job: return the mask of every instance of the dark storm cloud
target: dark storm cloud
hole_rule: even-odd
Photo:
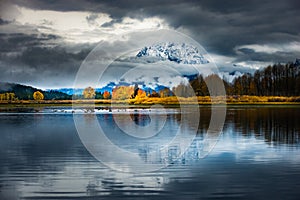
[[[35,1],[15,1],[21,5],[36,9],[49,9],[61,11],[77,11],[82,10],[94,12],[101,12],[108,13],[113,19],[112,21],[104,24],[103,27],[107,27],[119,22],[126,16],[141,19],[148,16],[158,16],[164,18],[173,28],[182,28],[182,30],[187,30],[188,34],[195,38],[210,51],[221,54],[234,56],[235,52],[233,50],[236,46],[255,43],[259,44],[270,43],[281,43],[300,40],[299,31],[300,18],[297,17],[300,10],[300,3],[296,0],[279,1],[267,0],[240,1],[240,0],[223,1],[201,0],[203,1],[190,0],[160,1],[162,0],[146,1],[138,1],[134,0],[120,1],[95,1],[91,0],[81,1],[73,1],[75,0],[64,1],[54,0],[49,2],[33,0]]]
[[[197,8],[185,7],[182,10],[176,11],[176,16],[172,18],[168,16],[168,22],[172,24],[176,27],[182,27],[188,29],[194,37],[206,47],[210,51],[225,55],[235,56],[234,47],[246,44],[282,43],[297,40],[299,41],[299,28],[295,25],[300,23],[300,19],[294,19],[298,8],[294,8],[289,6],[288,2],[279,3],[269,2],[246,3],[245,1],[240,1],[241,3],[227,5],[225,4],[217,6],[203,5],[203,4]]]
[[[299,52],[276,52],[271,54],[267,52],[256,52],[255,49],[247,48],[242,47],[246,45],[256,44],[260,45],[269,44],[286,44],[292,42],[300,42],[300,18],[298,17],[300,10],[300,4],[298,0],[275,1],[271,0],[258,0],[248,1],[232,0],[228,1],[206,0],[179,0],[169,1],[165,0],[141,1],[134,0],[118,1],[105,1],[87,0],[83,1],[71,0],[67,0],[63,1],[59,0],[43,1],[37,0],[14,0],[9,3],[36,10],[75,11],[87,11],[92,13],[86,19],[90,25],[95,25],[99,13],[106,13],[113,19],[101,25],[102,28],[112,27],[116,24],[122,23],[125,16],[142,20],[148,17],[158,17],[164,19],[169,26],[181,32],[186,33],[198,41],[210,53],[218,55],[232,57],[236,59],[232,62],[254,61],[271,62],[294,61],[296,57],[300,57]],[[39,73],[44,76],[67,77],[75,73],[88,51],[84,50],[78,53],[78,47],[76,53],[68,52],[68,44],[64,47],[61,45],[62,39],[55,35],[40,34],[33,31],[33,33],[23,33],[20,26],[14,34],[0,34],[1,70],[8,66],[20,66],[16,71],[23,71],[29,74],[32,79],[34,74]],[[0,18],[0,30],[13,21],[8,21],[4,18]],[[25,76],[15,76],[13,80],[24,79]],[[0,3],[1,12],[4,8],[5,4]],[[9,73],[14,70],[5,70]]]
[[[52,48],[36,47],[26,49],[22,54],[16,56],[12,59],[7,58],[2,60],[0,64],[0,69],[2,72],[0,75],[0,80],[2,81],[15,82],[33,85],[40,87],[64,87],[66,86],[71,87],[74,79],[79,68],[82,62],[89,52],[89,50],[84,50],[77,53],[70,53],[65,51],[65,49],[58,47]]]
[[[40,46],[45,45],[44,41],[45,42],[53,40],[59,39],[59,37],[55,35],[51,34],[34,34],[14,33],[8,34],[4,33],[0,33],[0,44],[1,42],[0,50],[1,54],[5,53],[6,52],[11,52],[20,51],[25,48],[29,47]]]
[[[280,51],[272,53],[273,54],[262,52],[256,52],[252,49],[244,48],[240,49],[238,49],[239,55],[236,59],[237,62],[241,62],[247,60],[257,61],[262,62],[284,63],[291,62],[295,61],[295,58],[299,57],[300,55],[296,53],[292,52],[286,52]]]
[[[245,54],[249,54],[254,53],[256,52],[252,49],[246,48],[241,48],[237,50],[240,51],[238,52]]]
[[[55,66],[56,66],[62,63],[66,64],[67,63],[73,60],[77,61],[81,61],[87,56],[88,52],[89,51],[82,51],[78,53],[74,54],[75,53],[67,53],[65,49],[58,47],[50,48],[36,47],[32,47],[34,48],[29,48],[20,56],[16,58],[15,62],[19,61],[30,66],[36,66],[36,67],[47,64],[51,69],[55,70]]]
[[[0,80],[3,81],[15,82],[32,84],[36,84],[42,87],[49,86],[49,78],[54,84],[52,85],[62,86],[65,84],[71,85],[77,71],[81,63],[91,50],[91,47],[84,46],[80,52],[68,52],[63,46],[59,46],[56,44],[51,46],[48,41],[58,42],[54,40],[59,40],[58,36],[50,34],[49,35],[43,34],[38,36],[34,34],[29,35],[20,33],[15,34],[0,34],[0,56],[1,60],[0,65],[0,69],[2,72],[0,75]]]

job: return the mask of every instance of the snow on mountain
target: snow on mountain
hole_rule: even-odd
[[[104,74],[103,82],[101,84],[105,86],[101,88],[96,88],[96,92],[111,91],[118,85],[131,85],[138,84],[140,88],[147,90],[160,90],[160,88],[172,88],[182,83],[186,84],[191,80],[193,80],[200,74],[205,77],[213,73],[215,73],[225,80],[231,82],[236,78],[250,71],[254,71],[255,70],[238,64],[232,65],[227,65],[221,64],[217,70],[213,69],[214,64],[200,52],[198,48],[190,44],[185,43],[163,42],[144,47],[138,51],[127,54],[119,58],[107,68]],[[61,88],[59,91],[69,94],[81,94],[84,89]]]
[[[223,71],[222,71],[218,73],[218,76],[224,80],[225,80],[230,83],[232,83],[234,79],[239,77],[245,74],[238,71],[227,72]]]
[[[164,43],[159,43],[148,47],[144,47],[143,49],[139,51],[136,57],[140,58],[143,57],[152,58],[150,57],[158,58],[161,60],[167,60],[178,63],[185,64],[205,64],[210,62],[203,56],[203,55],[199,53],[199,50],[195,47],[191,45],[183,43],[179,44],[168,42]]]
[[[195,47],[191,45],[183,43],[181,44],[167,42],[165,43],[160,43],[149,46],[142,49],[137,53],[136,58],[148,63],[151,63],[162,60],[163,61],[170,61],[175,62],[175,64],[205,64],[210,62],[203,55],[199,53],[199,50]],[[232,65],[231,67],[223,67],[219,68],[219,72],[217,74],[222,78],[230,82],[231,82],[236,78],[242,75],[250,69],[244,67],[236,65]],[[197,74],[191,74],[184,76],[190,80],[194,79],[192,77],[199,75]],[[207,76],[207,75],[204,71],[202,75]],[[182,68],[183,66],[179,67]]]

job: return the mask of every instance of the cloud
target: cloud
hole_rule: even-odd
[[[136,82],[147,86],[153,89],[159,85],[167,87],[172,88],[180,84],[188,84],[188,79],[184,75],[190,74],[194,74],[198,73],[193,67],[188,65],[184,66],[176,64],[174,64],[169,61],[161,61],[163,62],[149,63],[126,63],[127,64],[129,70],[122,74],[119,80],[122,80],[127,83],[131,84]],[[120,62],[120,63],[116,62],[114,64],[123,66],[125,63]],[[115,73],[112,74],[116,78]],[[114,66],[109,66],[112,67]]]
[[[83,74],[90,78],[90,80],[99,80],[98,82],[85,80],[83,83],[78,82],[78,87],[84,87],[88,85],[99,88],[104,86],[112,82],[116,84],[129,84],[131,85],[137,83],[153,89],[158,86],[163,86],[171,88],[176,86],[181,83],[186,84],[188,83],[188,79],[183,75],[193,75],[198,73],[194,66],[190,65],[185,65],[175,64],[169,61],[163,61],[151,63],[127,62],[120,61],[116,60],[107,67],[102,75],[100,77],[100,68],[102,65],[97,61],[92,61],[85,64],[89,68],[87,72]],[[92,76],[96,76],[96,78],[91,78]],[[204,70],[203,73],[207,73]]]
[[[96,20],[99,16],[96,14],[92,14],[88,16],[87,15],[86,19],[88,23],[88,24],[93,25],[98,25],[98,22],[97,24]]]
[[[145,29],[155,29],[169,26],[163,20],[157,17],[146,17],[139,19],[128,17],[117,19],[112,18],[109,14],[102,12],[74,11],[68,11],[64,12],[52,10],[35,10],[30,8],[18,6],[14,6],[20,14],[15,16],[13,19],[13,26],[19,26],[35,28],[39,32],[45,34],[54,34],[64,39],[65,42],[76,43],[96,43],[104,40],[108,40],[112,35],[122,34]],[[13,30],[18,31],[20,30],[15,27],[11,26],[6,28]],[[1,23],[6,22],[4,18]]]
[[[206,0],[198,1],[192,0],[188,1],[176,0],[171,4],[167,1],[124,1],[120,2],[108,1],[70,1],[63,3],[59,1],[45,2],[30,1],[30,2],[17,1],[18,5],[36,9],[46,10],[50,9],[58,11],[82,11],[107,13],[115,22],[126,17],[141,19],[149,17],[159,17],[163,19],[173,27],[176,28],[184,27],[192,33],[194,37],[207,44],[208,48],[217,51],[231,53],[234,46],[241,44],[249,43],[249,40],[254,41],[258,40],[261,42],[266,40],[270,41],[275,39],[286,40],[299,39],[298,30],[296,25],[300,22],[294,16],[299,12],[299,3],[294,0],[275,2],[268,0],[263,2],[256,0],[249,2],[231,1],[224,4],[217,1]],[[282,32],[285,36],[280,35]],[[225,43],[226,36],[228,37]]]
[[[122,21],[122,19],[113,19],[110,21],[102,24],[101,27],[107,28],[108,27],[113,27],[115,24],[123,22]]]
[[[260,44],[246,45],[240,46],[235,48],[235,50],[238,56],[235,60],[237,62],[263,62],[276,63],[281,62],[285,63],[288,62],[292,62],[297,58],[299,57],[300,53],[299,43],[297,42],[291,42],[293,43],[279,44],[273,44],[263,45],[265,44],[259,45]]]
[[[62,46],[57,46],[51,47],[48,42],[58,39],[59,41],[59,37],[52,35],[38,35],[40,36],[21,34],[0,34],[0,41],[1,44],[0,49],[0,59],[1,57],[0,68],[1,72],[0,77],[0,81],[14,82],[38,86],[41,87],[62,87],[65,85],[71,86],[77,71],[81,63],[90,51],[90,48],[85,47],[78,52],[68,52],[67,49]]]
[[[292,52],[300,52],[300,42],[289,42],[291,43],[277,44],[261,44],[263,45],[257,44],[245,45],[239,46],[235,48],[237,52],[242,50],[246,50],[248,49],[251,53],[255,52],[260,53],[264,53],[271,54],[281,52],[289,53]]]
[[[299,55],[299,43],[300,39],[299,30],[300,19],[296,17],[300,10],[299,1],[295,0],[278,1],[274,2],[270,0],[262,1],[256,0],[244,2],[236,0],[224,3],[210,0],[176,0],[171,3],[165,0],[143,1],[101,1],[87,0],[83,1],[71,0],[64,1],[54,0],[50,2],[34,0],[16,0],[12,1],[1,1],[0,5],[1,63],[6,66],[5,71],[10,72],[9,65],[2,63],[13,63],[13,59],[17,58],[19,69],[17,65],[11,66],[18,71],[22,71],[23,67],[28,65],[26,59],[20,59],[25,51],[29,53],[34,47],[47,48],[50,53],[56,47],[63,48],[65,52],[75,55],[87,46],[91,47],[100,41],[109,41],[115,36],[130,32],[138,32],[148,29],[156,30],[162,28],[168,28],[177,30],[187,34],[200,43],[217,61],[218,66],[232,68],[233,64],[247,66],[262,65],[270,63],[294,61]],[[68,71],[69,66],[74,66],[73,58],[60,65]],[[44,57],[45,66],[53,61]],[[60,51],[61,55],[56,55],[58,60],[66,54]],[[37,57],[43,57],[39,52],[35,52]],[[135,38],[140,41],[144,38]],[[39,59],[34,58],[35,62]]]

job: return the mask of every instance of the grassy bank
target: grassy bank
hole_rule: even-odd
[[[124,104],[135,105],[151,105],[155,104],[170,105],[168,106],[183,104],[187,105],[199,103],[197,104],[201,105],[220,104],[224,104],[225,100],[224,97],[216,97],[212,98],[208,96],[190,97],[186,98],[182,97],[178,97],[172,96],[173,97],[169,97],[159,98],[160,97],[147,98],[149,97],[124,100],[113,100],[101,99],[67,100],[43,100],[39,101],[29,100],[7,101],[0,101],[0,106],[10,106],[14,107],[31,106],[65,106],[78,105],[78,106],[94,104],[99,105],[106,105],[115,104],[120,105]],[[234,104],[248,105],[255,104],[272,104],[270,105],[279,104],[300,104],[300,97],[291,97],[269,96],[226,96],[226,103],[236,105]]]
[[[248,105],[255,104],[253,105],[260,104],[269,104],[273,105],[280,104],[299,104],[300,106],[300,97],[291,97],[269,96],[249,96],[243,95],[245,96],[227,96],[226,98],[221,96],[217,97],[204,96],[192,97],[185,98],[181,97],[177,98],[178,97],[153,98],[132,99],[128,100],[129,104],[135,104],[137,105],[142,104],[146,105],[157,104],[170,105],[187,104],[185,105],[191,104],[195,104],[196,102],[200,105],[220,104],[224,104],[224,103],[232,105],[239,104],[244,105],[242,104]]]

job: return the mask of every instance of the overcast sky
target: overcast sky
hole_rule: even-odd
[[[172,1],[156,0],[146,0],[105,1],[87,0],[83,1],[73,0],[53,0],[49,1],[29,0],[16,0],[6,1],[0,0],[0,81],[16,82],[31,85],[42,88],[48,88],[71,87],[75,76],[81,63],[92,49],[101,41],[107,41],[113,35],[117,35],[149,29],[154,30],[163,28],[176,30],[186,34],[194,39],[203,46],[219,66],[230,66],[234,64],[247,67],[258,68],[272,63],[293,61],[300,56],[300,0],[284,0],[280,1],[266,0],[243,1],[239,0],[222,1],[214,0],[176,0]]]

